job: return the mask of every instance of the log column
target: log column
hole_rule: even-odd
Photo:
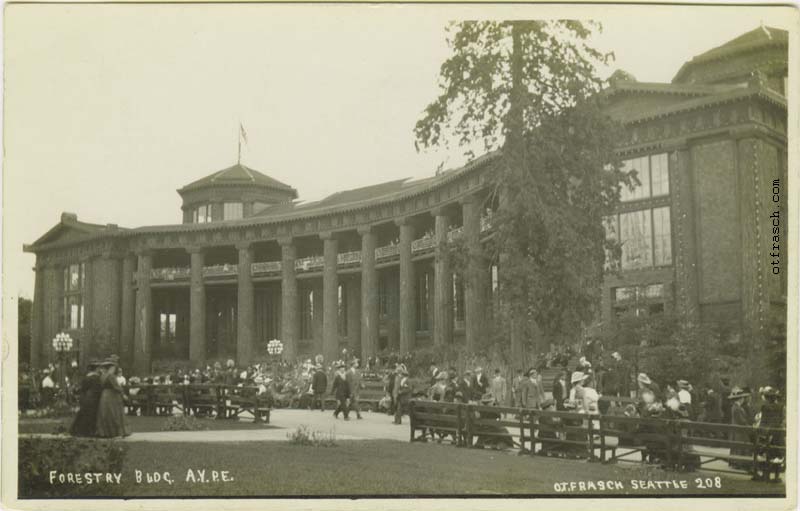
[[[339,338],[338,327],[338,277],[337,273],[338,261],[338,241],[332,232],[320,233],[320,237],[324,243],[323,297],[323,330],[322,334],[323,346],[323,353],[326,362],[335,361],[338,355],[338,342]]]
[[[363,226],[358,229],[362,241],[361,260],[361,357],[364,364],[369,357],[376,355],[378,349],[379,327],[378,278],[376,266],[375,252],[377,243],[377,235],[370,226]]]
[[[281,334],[284,345],[284,356],[288,361],[293,361],[297,355],[297,344],[299,340],[300,327],[298,310],[299,308],[297,283],[295,270],[296,250],[291,237],[278,239],[281,249],[281,262],[282,274],[281,293],[282,297],[281,312]]]
[[[416,321],[414,271],[412,256],[412,242],[414,238],[414,227],[409,218],[395,220],[400,229],[399,241],[400,279],[399,291],[400,353],[407,354],[413,347],[416,335]]]
[[[129,369],[133,361],[135,326],[136,296],[136,291],[133,284],[133,278],[136,264],[135,255],[130,252],[124,256],[122,264],[121,301],[121,308],[120,355],[121,363],[124,368]]]
[[[136,312],[135,339],[133,355],[134,361],[134,370],[137,375],[143,376],[150,372],[151,358],[153,320],[152,315],[152,293],[150,284],[152,264],[152,254],[148,249],[138,252],[138,285],[136,299]]]
[[[44,266],[39,261],[34,268],[35,274],[35,282],[34,293],[31,316],[30,358],[29,362],[31,368],[39,368],[42,361],[42,355],[45,345],[44,330]]]
[[[435,235],[436,243],[434,269],[434,346],[440,346],[452,343],[453,329],[453,280],[447,244],[448,243],[449,217],[443,208],[437,208],[432,213],[435,218]]]
[[[191,247],[186,249],[190,256],[191,261],[190,278],[190,324],[189,357],[193,366],[198,367],[205,361],[206,355],[206,296],[203,273],[204,263],[204,252],[202,247]]]
[[[238,302],[237,325],[237,363],[241,366],[245,366],[251,362],[253,349],[253,343],[255,331],[254,302],[254,289],[251,272],[251,265],[253,257],[253,247],[248,241],[236,245],[238,252]]]
[[[482,328],[484,322],[485,290],[486,272],[484,267],[480,239],[480,231],[481,203],[476,196],[472,195],[462,199],[463,232],[468,258],[466,273],[465,300],[465,327],[466,347],[469,352],[474,352],[481,342]]]

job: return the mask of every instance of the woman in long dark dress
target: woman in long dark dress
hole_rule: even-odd
[[[99,361],[93,360],[87,365],[88,371],[80,385],[79,392],[80,396],[79,405],[79,409],[70,429],[70,435],[83,437],[90,436],[94,436],[96,432],[98,409],[102,388],[100,381],[100,374],[98,370]]]
[[[110,438],[124,436],[129,436],[125,425],[123,412],[124,406],[122,389],[118,383],[116,371],[117,366],[114,360],[106,359],[101,365],[102,370],[100,376],[100,381],[103,389],[101,395],[98,408],[97,421],[97,436],[106,438]]]

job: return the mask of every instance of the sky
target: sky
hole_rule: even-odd
[[[599,20],[604,28],[594,45],[615,54],[617,62],[600,73],[605,76],[621,67],[641,81],[669,82],[684,61],[763,24],[784,28],[796,14],[783,8],[743,7],[586,6],[386,5],[72,5],[5,5],[5,95],[3,193],[4,295],[32,296],[35,256],[21,252],[23,243],[31,243],[58,222],[62,211],[75,212],[82,221],[131,227],[181,222],[180,198],[175,189],[236,162],[239,122],[249,137],[242,151],[242,163],[297,188],[301,199],[314,200],[342,190],[400,178],[432,176],[440,162],[451,168],[463,161],[458,151],[416,153],[412,129],[426,105],[436,97],[439,67],[449,54],[445,38],[445,24],[453,19],[574,18]]]

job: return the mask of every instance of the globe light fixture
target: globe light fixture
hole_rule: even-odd
[[[53,347],[56,352],[61,353],[67,352],[72,350],[73,344],[73,340],[69,334],[64,332],[59,332],[55,337],[52,343]]]
[[[283,342],[277,339],[272,339],[274,340],[269,341],[267,345],[267,350],[270,355],[276,356],[280,355],[283,351]]]

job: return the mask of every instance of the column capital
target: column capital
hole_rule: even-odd
[[[476,194],[472,193],[464,196],[458,199],[459,204],[464,205],[477,203],[479,198],[478,198]]]
[[[242,250],[247,250],[251,248],[252,246],[252,242],[250,241],[240,241],[236,243],[235,244],[235,248],[241,251]]]
[[[135,251],[136,255],[140,257],[151,256],[153,255],[153,249],[149,248],[140,248]]]
[[[202,246],[187,246],[185,249],[187,253],[192,254],[202,254],[204,253],[206,249]]]
[[[440,216],[448,217],[450,216],[447,212],[446,206],[442,205],[444,206],[440,206],[436,207],[430,211],[430,214],[435,217]]]
[[[286,237],[281,237],[277,238],[277,243],[278,241],[279,245],[283,247],[288,246],[292,246],[293,244],[293,237],[289,236],[284,236]]]
[[[411,221],[411,217],[407,216],[403,217],[395,218],[394,222],[396,226],[409,226],[413,225]]]
[[[363,225],[357,227],[357,231],[359,235],[363,236],[369,234],[374,233],[374,226],[370,225]]]
[[[337,234],[332,231],[324,231],[319,233],[319,238],[322,240],[337,240],[336,235]]]

